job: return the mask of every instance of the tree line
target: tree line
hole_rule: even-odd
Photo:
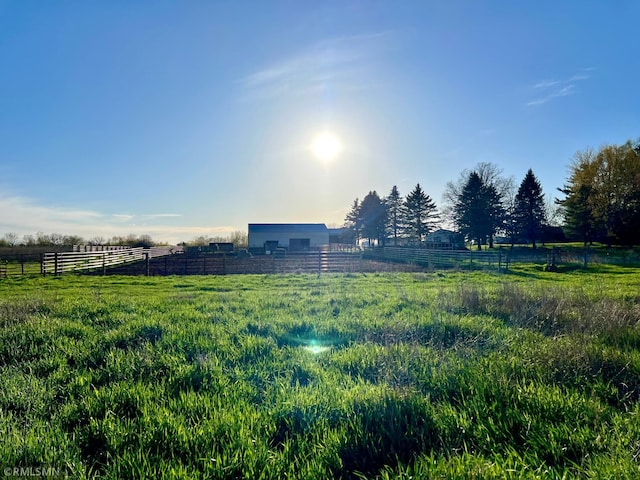
[[[15,247],[19,246],[32,247],[38,247],[84,245],[110,245],[148,248],[154,246],[161,245],[161,243],[154,241],[150,235],[138,235],[130,234],[126,236],[114,236],[109,238],[99,237],[94,237],[89,240],[77,235],[65,235],[56,233],[46,234],[43,232],[38,232],[34,235],[31,234],[23,235],[22,239],[18,234],[10,232],[4,235],[0,240],[0,247]]]
[[[0,247],[16,247],[20,246],[31,247],[41,247],[83,245],[108,245],[138,247],[148,248],[165,244],[154,240],[151,236],[146,234],[140,235],[131,234],[124,236],[113,236],[108,238],[97,236],[88,240],[78,235],[64,235],[56,233],[47,234],[38,231],[35,235],[29,234],[20,237],[17,233],[8,232],[0,240]],[[213,242],[231,242],[238,247],[246,247],[248,243],[247,231],[235,231],[225,236],[198,236],[186,242],[182,242],[178,245],[191,246],[205,246]]]
[[[481,163],[471,170],[464,170],[456,181],[448,182],[444,191],[442,208],[438,208],[433,200],[418,183],[410,193],[403,197],[395,185],[387,195],[382,197],[375,191],[371,191],[361,200],[355,199],[346,217],[343,225],[351,242],[367,240],[370,245],[398,244],[419,246],[425,243],[429,234],[444,224],[449,225],[467,241],[474,243],[480,250],[484,244],[492,248],[497,235],[511,243],[529,243],[535,248],[540,241],[579,240],[586,243],[597,241],[609,244],[637,244],[640,236],[640,140],[619,145],[611,145],[577,152],[571,165],[569,177],[564,187],[556,189],[564,195],[552,204],[546,203],[541,184],[531,168],[517,185],[513,178],[505,178],[500,168],[490,163]]]
[[[435,202],[423,190],[418,183],[415,188],[404,198],[400,194],[395,185],[387,197],[381,198],[376,191],[371,191],[360,201],[356,198],[346,218],[344,227],[350,232],[350,239],[356,243],[361,239],[367,239],[371,245],[377,242],[380,246],[388,239],[392,240],[393,244],[397,246],[399,239],[406,239],[411,244],[421,244],[425,239],[427,235],[437,224],[439,216]]]
[[[198,236],[193,238],[189,241],[180,243],[179,245],[188,246],[207,246],[211,243],[233,243],[236,248],[248,247],[248,232],[237,230],[225,236],[220,235],[216,236]]]

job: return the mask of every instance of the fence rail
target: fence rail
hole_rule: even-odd
[[[41,274],[41,265],[42,253],[18,253],[11,255],[3,255],[0,258],[0,277],[4,278],[16,276],[35,275]]]
[[[118,265],[145,260],[146,256],[144,249],[140,247],[124,249],[87,252],[68,252],[46,253],[42,255],[41,272],[43,276],[50,274],[59,275],[65,272],[74,272],[87,270],[104,269]]]
[[[383,247],[369,250],[365,253],[365,257],[384,261],[399,262],[419,265],[429,268],[458,268],[463,269],[484,268],[502,270],[517,264],[535,264],[551,266],[559,266],[586,267],[591,264],[606,264],[624,266],[640,266],[640,256],[637,252],[624,250],[606,250],[586,248],[566,247],[541,248],[536,250],[529,248],[496,248],[489,250],[465,250],[459,251],[423,249],[400,247]]]
[[[125,275],[217,275],[242,274],[333,273],[381,272],[386,271],[420,271],[424,269],[414,265],[386,262],[379,262],[365,258],[359,253],[333,252],[327,251],[315,252],[278,254],[274,255],[257,255],[249,257],[223,254],[181,255],[171,255],[152,259],[148,262],[141,262],[118,266],[107,270],[106,274]],[[101,274],[98,270],[93,274]]]
[[[496,250],[475,251],[471,250],[458,251],[448,250],[421,249],[398,247],[385,247],[370,250],[365,253],[365,258],[369,258],[378,260],[414,264],[429,268],[439,269],[458,268],[471,268],[486,267],[499,269],[506,268],[509,260],[507,254],[500,249]]]

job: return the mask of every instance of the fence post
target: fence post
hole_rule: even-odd
[[[58,252],[55,252],[54,255],[54,275],[57,276],[58,276]]]
[[[146,276],[150,276],[150,257],[149,252],[145,252],[145,256],[146,272]]]
[[[106,252],[103,252],[102,259],[102,275],[105,276],[106,274]]]
[[[226,253],[223,253],[222,260],[222,274],[225,275],[226,275]]]
[[[498,273],[501,273],[502,269],[502,250],[501,246],[498,250]]]

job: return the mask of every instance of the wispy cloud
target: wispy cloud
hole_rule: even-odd
[[[139,234],[148,234],[155,240],[175,243],[202,235],[225,235],[237,229],[229,226],[195,226],[171,225],[171,220],[178,218],[182,215],[175,213],[139,214],[123,213],[112,214],[86,210],[81,210],[58,206],[43,206],[33,199],[17,196],[0,196],[0,236],[10,232],[20,235],[32,235],[38,232],[51,233],[59,233],[65,235],[79,235],[86,239],[97,237],[107,238],[118,235]]]
[[[329,88],[338,88],[346,90],[366,89],[371,83],[360,73],[370,60],[398,47],[400,37],[396,32],[386,31],[377,33],[335,37],[320,41],[289,58],[265,67],[242,78],[238,82],[244,89],[245,96],[252,98],[269,99],[286,95],[291,96],[302,96],[321,93]]]
[[[566,79],[556,80],[543,80],[531,86],[531,88],[536,97],[526,102],[526,106],[539,106],[545,104],[554,99],[564,97],[575,94],[577,91],[575,83],[585,81],[591,78],[591,72],[594,68],[586,68]]]
[[[111,216],[114,220],[126,222],[131,221],[134,217],[133,215],[129,214],[112,214]]]
[[[179,217],[183,216],[181,214],[169,213],[161,213],[157,214],[147,214],[141,215],[141,217],[146,218],[152,219],[155,218],[172,218]]]
[[[121,222],[135,222],[149,219],[168,218],[174,218],[181,217],[181,214],[171,213],[145,214],[138,214],[136,215],[132,214],[127,213],[123,214],[111,214],[110,217],[114,220]]]
[[[572,82],[590,79],[590,75],[584,74],[578,74],[573,76],[567,81]]]
[[[548,88],[553,87],[561,83],[560,81],[556,80],[544,80],[534,85],[533,88],[538,89],[544,89]]]

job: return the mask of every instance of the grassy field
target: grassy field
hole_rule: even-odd
[[[20,278],[0,280],[0,465],[4,469],[53,467],[73,478],[267,478],[640,478],[640,270],[608,267],[588,272],[547,273],[531,266],[503,275],[475,272],[378,274],[193,277],[96,277]]]

